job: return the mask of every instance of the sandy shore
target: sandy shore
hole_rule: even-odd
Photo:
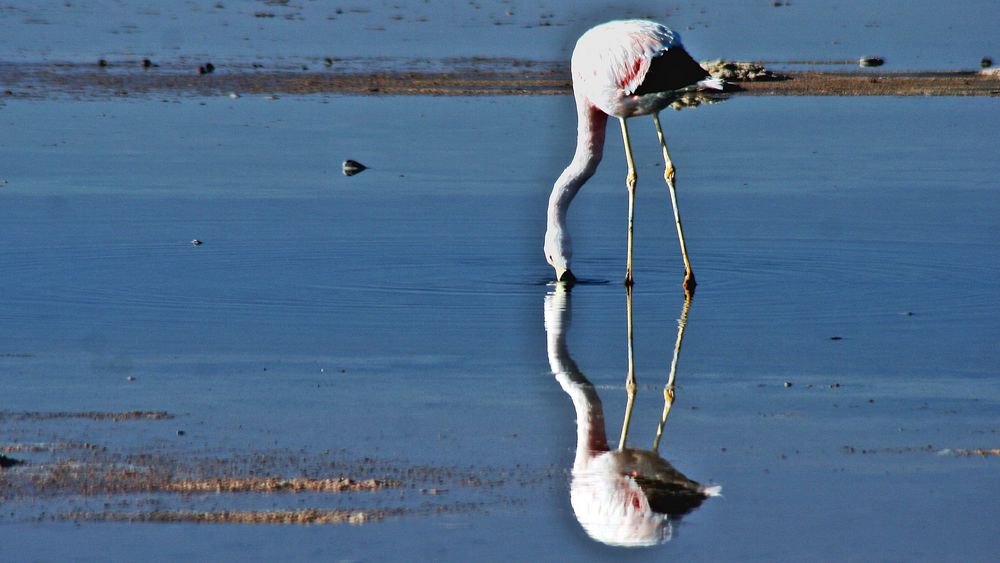
[[[504,59],[467,59],[459,62],[451,70],[414,72],[393,69],[368,71],[358,70],[358,65],[340,65],[331,61],[330,68],[316,71],[303,66],[296,69],[267,69],[251,64],[217,65],[208,73],[190,64],[174,63],[144,67],[141,61],[105,62],[101,64],[0,64],[0,93],[4,97],[42,98],[65,95],[88,98],[136,96],[202,96],[255,94],[268,95],[348,94],[353,95],[562,95],[571,92],[572,85],[566,67],[556,64]],[[750,95],[914,96],[1000,96],[1000,74],[988,71],[881,71],[869,69],[850,71],[794,71],[756,77],[730,79],[733,94]]]

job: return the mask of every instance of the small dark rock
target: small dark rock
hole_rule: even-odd
[[[875,67],[882,66],[886,61],[881,57],[862,57],[859,61],[859,65],[862,67]]]
[[[368,167],[356,161],[348,159],[349,160],[345,160],[342,166],[343,174],[346,176],[352,176],[357,174],[363,171]]]
[[[109,65],[108,61],[105,59],[99,59],[98,64],[101,67],[108,67]]]
[[[25,463],[24,461],[6,456],[7,455],[0,454],[0,468],[7,468],[19,465],[23,465]]]
[[[831,336],[829,339],[832,341],[838,341],[843,339],[843,337],[839,336]]]

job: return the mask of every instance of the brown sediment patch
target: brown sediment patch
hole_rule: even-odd
[[[86,419],[98,421],[104,421],[108,420],[118,422],[136,420],[162,420],[173,419],[175,415],[162,411],[142,411],[114,412],[102,412],[92,411],[80,412],[64,411],[42,412],[8,412],[0,411],[0,422],[17,421],[40,421],[70,419]]]
[[[982,449],[984,448],[976,448],[974,449],[950,449],[944,450],[940,453],[953,455],[961,457],[983,457],[1000,456],[1000,448]]]
[[[364,479],[358,480],[347,477],[314,479],[310,478],[285,478],[274,476],[222,476],[211,478],[194,478],[177,475],[178,471],[195,472],[194,468],[181,469],[175,464],[144,465],[103,463],[90,460],[76,460],[65,459],[36,468],[28,477],[35,494],[47,495],[65,493],[89,496],[140,493],[175,493],[188,494],[211,493],[256,493],[265,494],[315,492],[330,493],[369,492],[404,487],[403,481],[391,479]]]
[[[931,445],[926,446],[904,447],[864,448],[857,448],[850,446],[844,446],[841,452],[849,454],[899,454],[922,453],[931,453],[941,455],[949,455],[961,457],[981,457],[1000,456],[1000,448],[984,448],[962,449],[938,448]]]
[[[23,452],[24,453],[41,453],[46,452],[50,453],[59,451],[72,450],[90,450],[97,449],[97,446],[84,442],[60,442],[56,443],[41,443],[19,444],[11,444],[0,446],[0,451],[7,453]]]
[[[742,93],[752,95],[776,95],[843,96],[1000,96],[1000,80],[978,72],[955,71],[914,73],[900,72],[873,73],[837,72],[788,72],[786,80],[774,81],[757,81],[741,83]]]
[[[390,516],[397,516],[406,513],[404,509],[350,510],[303,509],[283,511],[229,511],[209,512],[187,511],[162,511],[129,513],[109,511],[93,512],[70,512],[56,516],[58,520],[118,522],[199,523],[279,524],[360,524],[376,522]]]
[[[382,70],[377,65],[357,64],[314,71],[257,68],[253,65],[229,64],[217,72],[201,75],[189,71],[188,64],[165,63],[153,71],[131,64],[115,71],[82,64],[32,64],[0,63],[0,98],[41,98],[65,95],[84,98],[171,96],[224,96],[230,93],[270,95],[277,94],[301,95],[322,94],[375,95],[564,95],[572,92],[572,82],[566,65],[533,61],[473,58],[442,62],[449,67],[443,70],[410,71],[405,68]],[[779,75],[757,63],[728,61],[705,62],[714,73],[738,86],[733,93],[743,95],[922,96],[1000,96],[1000,79],[990,72],[962,71],[923,72],[864,70],[830,72],[810,71],[792,71]]]
[[[852,446],[846,446],[842,447],[842,452],[848,454],[860,454],[864,455],[875,454],[898,454],[921,453],[937,453],[941,450],[930,445],[924,446],[885,447],[881,448],[856,448]]]
[[[193,479],[181,479],[162,484],[162,490],[170,492],[195,493],[213,492],[218,493],[228,493],[249,492],[253,493],[308,492],[348,492],[373,491],[404,486],[401,481],[386,479],[369,479],[357,481],[344,477],[336,479],[311,479],[299,478],[285,479],[273,477],[259,478],[227,478],[201,480]]]

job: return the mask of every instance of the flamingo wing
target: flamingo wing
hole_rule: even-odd
[[[663,53],[681,44],[679,35],[661,24],[643,20],[621,20],[606,23],[592,28],[581,37],[574,52],[574,70],[584,79],[601,83],[604,88],[611,87],[632,95],[643,82],[654,60]]]

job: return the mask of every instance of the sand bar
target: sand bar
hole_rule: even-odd
[[[444,69],[411,71],[372,65],[374,70],[363,70],[364,64],[341,65],[319,70],[304,67],[275,69],[247,63],[217,65],[209,74],[187,63],[170,63],[144,68],[141,61],[120,61],[101,64],[0,63],[0,98],[42,98],[66,95],[85,98],[144,96],[289,95],[330,94],[365,95],[566,95],[572,87],[568,69],[561,64],[505,59],[463,59]],[[783,71],[776,76],[732,81],[732,93],[739,95],[927,96],[1000,96],[1000,74],[990,71],[953,70],[949,71],[885,71],[867,69],[827,71]]]

